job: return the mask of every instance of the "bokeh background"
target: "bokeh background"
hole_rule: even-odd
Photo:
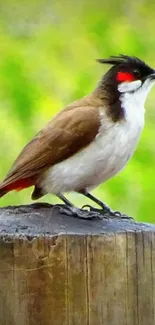
[[[95,59],[121,53],[138,56],[151,65],[155,67],[155,2],[143,0],[135,1],[127,1],[113,0],[109,1],[99,0],[94,1],[88,0],[71,1],[61,0],[57,1],[33,0],[26,1],[6,0],[0,2],[0,180],[4,177],[16,157],[22,148],[32,137],[41,128],[61,109],[70,102],[90,92],[94,87],[107,68],[95,62]],[[103,200],[113,208],[133,216],[138,220],[150,222],[155,222],[155,214],[154,210],[155,196],[155,87],[151,92],[146,103],[146,124],[136,153],[125,169],[113,179],[94,190],[94,194]],[[15,204],[26,204],[31,202],[30,195],[32,189],[27,189],[21,192],[12,192],[0,200],[0,206]],[[88,200],[79,195],[71,194],[67,196],[78,206],[88,203]],[[40,200],[53,203],[58,202],[54,196],[49,195]]]

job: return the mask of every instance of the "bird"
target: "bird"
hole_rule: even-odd
[[[90,206],[89,213],[84,209],[79,209],[72,204],[64,195],[65,193],[74,192],[82,194],[94,202],[104,211],[112,211],[106,204],[91,194],[91,190],[110,179],[124,168],[136,149],[144,124],[144,120],[145,110],[144,106],[146,98],[155,81],[155,70],[140,59],[134,56],[122,54],[103,59],[97,59],[98,63],[103,64],[110,65],[109,69],[102,77],[92,92],[68,105],[57,114],[42,130],[38,132],[30,142],[26,145],[17,158],[5,178],[0,184],[0,198],[12,190],[22,190],[28,187],[35,186],[31,196],[32,200],[38,199],[49,193],[54,194],[65,203],[63,212],[70,215],[75,215],[80,218],[92,215],[98,210]]]

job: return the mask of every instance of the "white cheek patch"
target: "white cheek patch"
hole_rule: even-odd
[[[135,80],[137,81],[124,82],[118,85],[118,90],[120,93],[131,92],[136,90],[141,87],[142,83],[141,80]]]

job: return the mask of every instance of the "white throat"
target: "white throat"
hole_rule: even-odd
[[[143,83],[139,80],[128,83],[123,83],[119,86],[118,90],[122,93],[120,97],[121,104],[125,114],[125,119],[129,122],[133,124],[134,124],[138,125],[136,126],[142,128],[144,124],[144,119],[145,109],[144,105],[148,94],[155,82],[155,80],[152,80],[148,79]]]

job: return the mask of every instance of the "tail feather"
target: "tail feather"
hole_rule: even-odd
[[[0,198],[4,196],[7,192],[6,190],[2,189],[0,189]]]
[[[9,190],[7,187],[7,185],[3,182],[1,183],[0,184],[0,198],[4,196]]]

